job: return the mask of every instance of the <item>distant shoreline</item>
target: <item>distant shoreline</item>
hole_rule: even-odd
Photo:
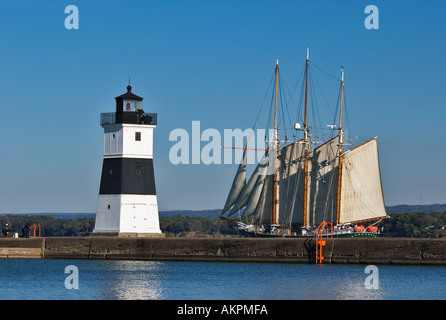
[[[446,204],[411,205],[403,204],[399,204],[401,205],[386,206],[386,211],[388,214],[399,213],[406,213],[421,212],[425,213],[440,212],[446,212]],[[181,215],[189,217],[216,217],[220,216],[222,209],[210,209],[208,210],[160,210],[159,213],[160,217],[165,217],[177,215]],[[49,215],[56,218],[66,219],[83,218],[83,217],[90,218],[95,218],[96,213],[77,213],[65,212],[67,213],[59,212],[40,212],[38,213],[1,213],[0,215]]]

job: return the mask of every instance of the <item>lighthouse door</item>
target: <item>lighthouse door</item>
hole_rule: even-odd
[[[133,221],[133,227],[136,232],[141,232],[146,231],[146,230],[148,226],[148,215],[147,208],[146,204],[134,204],[133,210],[134,208]]]

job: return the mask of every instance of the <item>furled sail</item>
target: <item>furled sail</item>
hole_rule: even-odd
[[[309,177],[308,188],[309,192],[308,203],[308,211],[306,225],[311,226],[317,226],[323,221],[330,222],[336,224],[337,189],[338,177],[338,161],[340,137],[336,136],[315,149],[309,155]]]
[[[381,178],[378,152],[377,139],[374,138],[355,148],[347,152],[342,156],[341,195],[339,219],[339,223],[344,223],[375,219],[387,216],[385,209]]]
[[[243,155],[242,161],[239,166],[231,188],[228,196],[223,211],[222,209],[222,214],[223,214],[233,206],[237,201],[240,196],[241,193],[246,184],[246,165],[247,151],[245,148]]]

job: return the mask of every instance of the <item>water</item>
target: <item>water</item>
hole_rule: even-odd
[[[426,299],[446,299],[446,267],[416,266],[377,266],[379,280],[374,283],[379,289],[366,288],[367,277],[375,273],[365,273],[365,265],[323,265],[301,264],[243,263],[181,262],[94,260],[0,259],[0,299],[51,299],[55,300],[78,299],[84,300],[145,299],[170,300],[260,300],[321,299],[379,299],[383,300]],[[65,283],[69,287],[76,282],[70,280],[77,275],[64,269],[71,265],[77,266],[79,289],[67,289]]]

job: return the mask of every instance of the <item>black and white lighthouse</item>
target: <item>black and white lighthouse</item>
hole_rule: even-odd
[[[142,106],[142,98],[132,93],[132,87],[129,85],[125,94],[116,97],[116,112],[101,114],[100,124],[104,129],[104,156],[96,216],[94,234],[128,236],[132,237],[147,236],[163,236],[159,226],[159,217],[155,183],[153,159],[153,134],[157,124],[157,113],[144,113]]]

